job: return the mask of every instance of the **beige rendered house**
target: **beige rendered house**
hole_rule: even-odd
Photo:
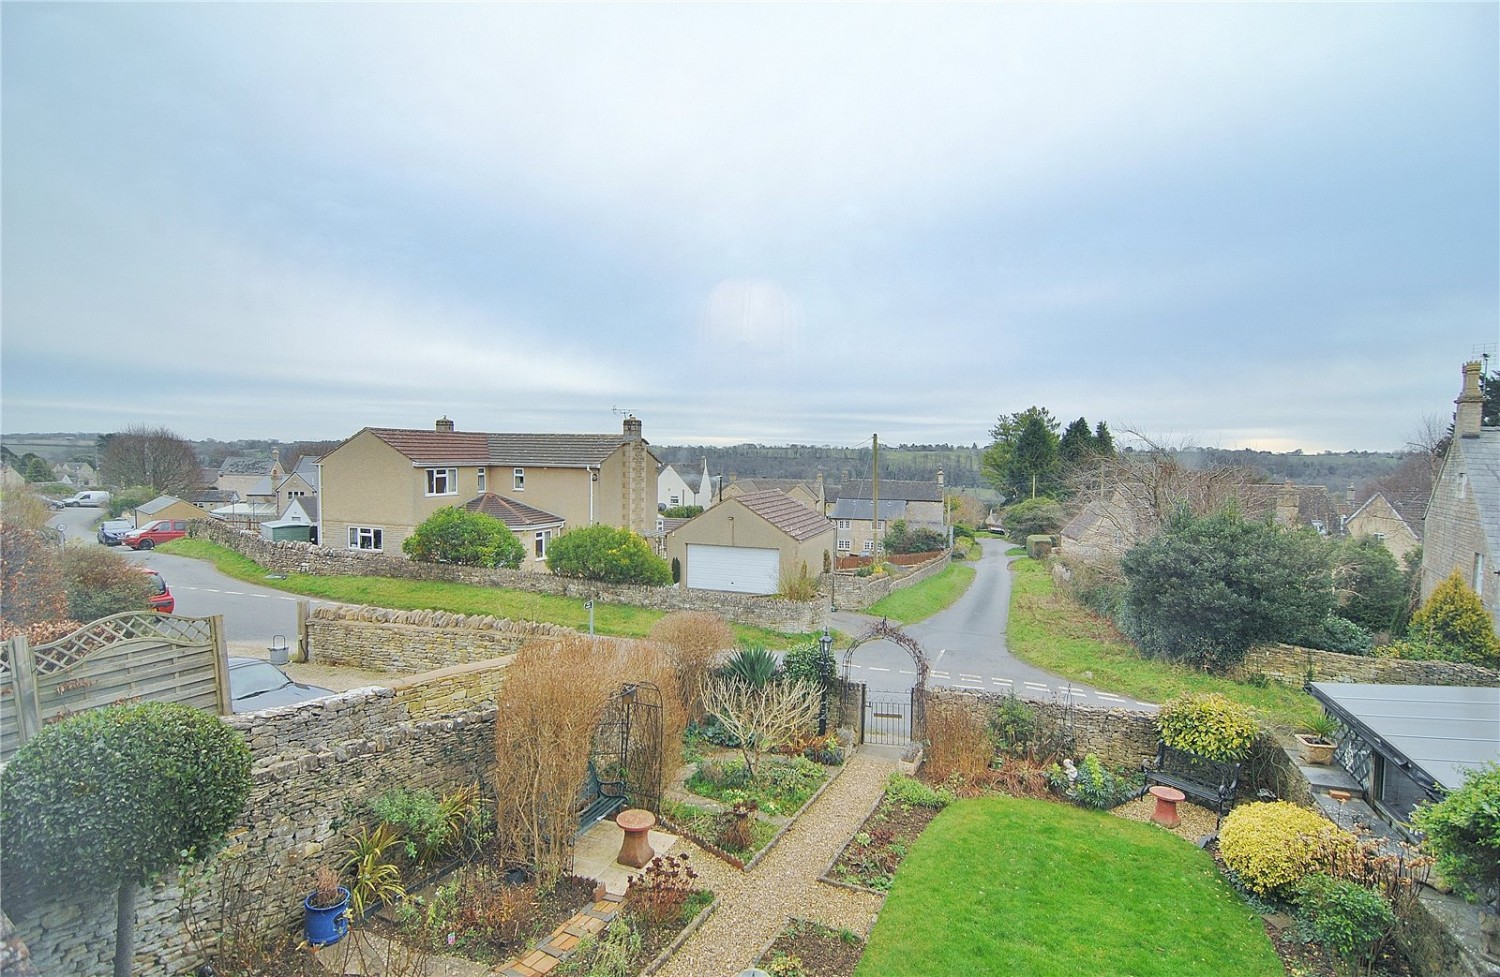
[[[495,507],[479,502],[486,494],[512,500],[554,518],[541,545],[561,530],[598,524],[627,528],[644,536],[655,528],[658,462],[642,437],[641,420],[627,416],[621,434],[501,434],[457,431],[453,421],[442,417],[432,429],[364,428],[320,459],[318,483],[319,538],[324,546],[400,554],[403,542],[412,530],[440,508],[474,502],[481,510]],[[536,551],[535,530],[529,524],[518,536],[530,554]]]
[[[1480,387],[1480,363],[1468,362],[1463,367],[1464,382],[1457,409],[1452,440],[1435,481],[1424,524],[1421,595],[1424,601],[1455,569],[1478,596],[1500,634],[1500,510],[1500,428],[1483,426],[1483,397]]]
[[[174,496],[162,495],[130,511],[137,529],[155,520],[163,519],[186,520],[201,520],[211,518],[202,508]]]
[[[782,492],[771,490],[729,497],[671,532],[666,539],[666,556],[678,562],[684,587],[754,594],[777,594],[783,581],[805,572],[814,579],[822,574],[825,560],[831,561],[835,542],[834,524],[825,516]]]

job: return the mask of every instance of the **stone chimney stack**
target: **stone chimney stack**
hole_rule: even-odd
[[[1346,504],[1352,505],[1356,502],[1356,486],[1351,482],[1346,488],[1345,497]]]
[[[945,477],[943,469],[939,468],[937,471],[936,479],[940,489],[945,486]]]
[[[1463,365],[1463,388],[1460,397],[1456,400],[1457,410],[1455,421],[1455,435],[1459,437],[1473,438],[1479,436],[1483,409],[1483,396],[1480,385],[1481,364],[1477,361],[1470,361]]]
[[[642,441],[642,422],[637,418],[633,416],[628,416],[624,419],[623,426],[623,433],[627,440],[632,441]]]
[[[455,429],[454,422],[445,416],[436,420],[435,427],[436,432],[445,433],[453,433]]]

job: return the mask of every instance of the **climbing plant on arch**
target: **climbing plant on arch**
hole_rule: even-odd
[[[912,709],[911,722],[911,738],[919,741],[925,728],[925,707],[930,664],[920,642],[883,617],[878,623],[872,625],[845,649],[843,660],[843,681],[848,685],[850,669],[855,651],[862,645],[872,641],[884,640],[893,642],[903,648],[911,657],[915,666],[916,679],[911,692]]]

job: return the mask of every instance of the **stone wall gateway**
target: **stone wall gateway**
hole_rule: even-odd
[[[393,682],[391,687],[362,689],[312,702],[231,717],[225,721],[243,733],[253,753],[252,792],[239,827],[230,835],[230,850],[236,854],[235,884],[256,904],[267,929],[292,925],[301,918],[301,899],[309,892],[312,868],[341,847],[346,829],[359,821],[364,805],[391,787],[428,788],[442,792],[478,781],[486,792],[494,759],[495,699],[511,659],[463,665]],[[76,902],[55,901],[29,907],[13,917],[18,935],[27,942],[39,974],[103,974],[111,971],[115,918],[112,894],[101,894]],[[175,975],[200,963],[179,915],[184,893],[176,875],[141,889],[137,902],[135,973]],[[195,903],[206,926],[212,931],[215,893],[207,890]]]

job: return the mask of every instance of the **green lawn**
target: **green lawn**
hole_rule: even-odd
[[[910,587],[893,592],[867,609],[866,613],[883,617],[905,624],[915,623],[949,607],[964,594],[972,582],[976,572],[973,567],[951,563],[945,570]]]
[[[227,576],[287,592],[339,602],[370,605],[399,610],[440,610],[468,615],[490,615],[500,618],[551,623],[587,631],[589,615],[581,600],[531,592],[452,583],[377,577],[292,574],[283,579],[267,578],[268,570],[240,553],[203,539],[180,539],[158,548],[164,553],[207,560]],[[595,602],[595,632],[618,637],[644,637],[665,612],[630,606]],[[732,625],[737,638],[780,649],[808,639],[811,635],[794,636],[756,627]]]
[[[1280,977],[1284,971],[1256,916],[1221,879],[1209,854],[1154,826],[1048,802],[995,796],[961,801],[947,807],[919,838],[899,870],[855,977],[949,977],[960,974],[998,974],[1040,977]]]
[[[1007,638],[1009,649],[1017,658],[1065,677],[1148,702],[1161,703],[1183,692],[1219,692],[1256,710],[1264,721],[1293,728],[1322,712],[1313,699],[1303,691],[1272,682],[1262,687],[1145,658],[1107,622],[1057,592],[1045,564],[1024,558],[1012,564],[1013,580]]]

